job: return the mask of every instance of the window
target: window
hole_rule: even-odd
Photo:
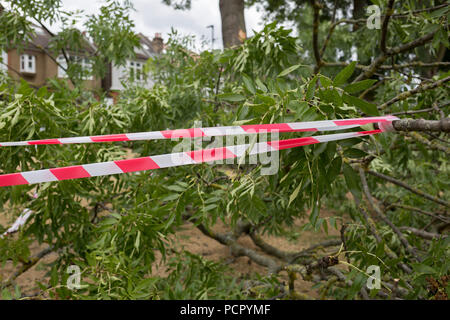
[[[36,57],[32,55],[26,54],[22,54],[20,60],[20,70],[21,72],[30,73],[35,73],[36,71]]]
[[[130,77],[130,78],[135,80],[140,81],[144,80],[143,65],[143,63],[142,62],[134,61],[130,61],[128,62],[128,66]]]
[[[59,66],[58,64],[58,69],[57,74],[58,72],[58,78],[66,78],[66,73],[64,69],[67,69],[67,64],[66,60],[64,56],[60,55],[57,59]]]
[[[8,67],[7,68],[8,62],[8,56],[6,52],[1,50],[0,51],[1,55],[0,64],[0,70],[2,70],[7,71]]]
[[[87,58],[75,56],[68,56],[69,60],[72,63],[77,64],[81,67],[81,71],[83,72],[82,80],[91,80],[93,79],[92,72],[92,66],[90,60]],[[67,63],[66,59],[63,55],[59,55],[57,59],[58,63],[59,63],[58,68],[58,77],[61,78],[66,78],[67,76],[66,71],[63,69],[67,69]]]

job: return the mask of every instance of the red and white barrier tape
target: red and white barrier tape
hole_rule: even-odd
[[[187,152],[183,152],[129,159],[73,166],[16,173],[0,175],[0,187],[48,182],[117,174],[180,166],[182,165],[195,164],[239,157],[246,154],[251,145],[245,144],[243,145],[229,146],[220,148],[204,149]],[[379,128],[378,130],[354,132],[306,137],[283,140],[255,143],[252,148],[248,153],[250,155],[263,153],[319,143],[370,135],[382,132]],[[363,124],[370,123],[374,123],[367,120],[362,120]],[[384,116],[382,121],[378,117],[376,122],[384,122]]]
[[[13,142],[0,142],[0,147],[11,146],[38,145],[67,144],[109,142],[166,139],[179,138],[190,138],[208,136],[225,136],[234,135],[253,134],[263,132],[300,132],[329,131],[340,130],[358,127],[362,125],[374,123],[387,124],[399,118],[393,116],[383,116],[379,117],[358,118],[350,119],[316,121],[273,124],[247,125],[183,129],[134,133],[115,134],[96,136],[73,137],[67,138],[58,138],[38,140]]]

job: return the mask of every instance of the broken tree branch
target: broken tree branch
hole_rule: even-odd
[[[437,120],[411,119],[406,119],[396,120],[392,121],[392,125],[395,131],[407,131],[405,132],[414,131],[439,132],[446,132],[446,133],[450,132],[450,118],[443,118],[445,119]]]

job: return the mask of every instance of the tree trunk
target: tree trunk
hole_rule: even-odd
[[[242,44],[242,43],[246,38],[246,31],[244,13],[244,0],[219,0],[219,4],[221,16],[222,26],[222,32],[223,46],[226,48]]]
[[[368,5],[368,1],[366,0],[353,0],[353,9],[352,16],[354,20],[360,19],[365,17],[366,9]],[[353,27],[353,31],[355,31],[359,28],[358,24],[354,24]]]

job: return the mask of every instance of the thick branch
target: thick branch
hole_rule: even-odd
[[[320,51],[320,57],[322,58],[324,54],[326,48],[334,30],[336,26],[335,22],[337,7],[337,0],[335,0],[334,3],[333,12],[332,16],[331,25],[327,36],[324,42]]]
[[[319,49],[318,39],[319,29],[319,14],[321,7],[317,0],[310,0],[310,2],[312,6],[314,11],[313,30],[313,50],[316,63],[315,73],[317,73],[322,65],[321,55]]]
[[[216,233],[209,229],[194,218],[190,215],[190,220],[192,220],[198,229],[205,235],[219,242],[220,243],[229,247],[233,255],[238,256],[246,256],[255,262],[260,265],[268,268],[269,273],[277,273],[281,270],[282,266],[273,259],[262,255],[251,249],[245,247],[237,243],[233,236],[226,234]]]
[[[393,7],[395,0],[389,0],[387,7],[386,15],[384,16],[383,21],[381,32],[380,47],[381,51],[386,54],[387,52],[386,45],[386,41],[389,21],[391,16],[394,12]]]
[[[301,257],[310,256],[315,250],[326,247],[337,246],[341,244],[341,240],[332,240],[321,242],[299,252],[294,252],[284,251],[274,247],[266,242],[258,235],[254,232],[252,232],[249,234],[252,240],[259,248],[265,252],[282,260],[289,263],[293,263],[297,259]]]
[[[41,251],[33,257],[28,261],[24,263],[23,264],[5,283],[1,284],[0,288],[8,287],[12,285],[15,279],[16,279],[21,275],[30,269],[35,265],[43,258],[49,254],[54,250],[53,246],[50,246],[45,249]]]
[[[396,120],[392,121],[393,128],[397,131],[416,131],[439,132],[446,132],[446,133],[450,132],[450,118],[443,118],[445,119],[437,120],[411,119],[406,119]]]

